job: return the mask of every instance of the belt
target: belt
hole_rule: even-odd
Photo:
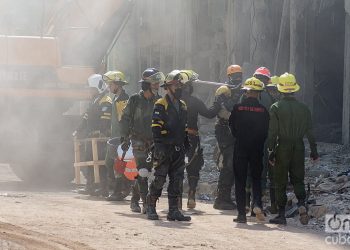
[[[187,128],[187,132],[189,135],[198,136],[199,134],[197,129]]]

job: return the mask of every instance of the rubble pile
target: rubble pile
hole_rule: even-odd
[[[309,225],[303,226],[314,230],[320,231],[324,231],[324,219],[326,214],[350,214],[350,147],[343,146],[338,144],[320,143],[318,145],[320,157],[320,161],[313,163],[308,157],[310,150],[306,148],[306,170],[305,185],[308,190],[308,198],[309,214],[311,218]],[[214,200],[219,174],[216,159],[217,155],[215,153],[216,142],[215,135],[208,132],[201,136],[201,143],[204,149],[205,164],[201,172],[201,178],[198,190],[198,200],[209,201]],[[289,187],[290,192],[287,194],[288,200],[287,212],[288,220],[288,224],[301,225],[299,221],[297,207],[297,200],[293,192],[292,186]],[[265,206],[269,205],[268,194],[264,195]]]

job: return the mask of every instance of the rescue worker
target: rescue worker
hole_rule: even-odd
[[[222,162],[223,166],[220,172],[218,183],[218,188],[217,195],[213,208],[223,210],[231,210],[235,209],[235,205],[232,201],[231,194],[231,190],[234,183],[233,168],[232,169],[233,161],[233,157],[232,155],[234,143],[234,139],[230,131],[229,125],[228,123],[230,115],[234,105],[238,102],[242,92],[239,88],[242,82],[242,68],[238,65],[230,65],[227,69],[227,75],[229,80],[225,86],[222,86],[217,89],[215,94],[216,98],[216,102],[220,103],[221,108],[217,116],[217,121],[215,125],[215,133],[220,152],[223,158]]]
[[[125,91],[123,87],[128,84],[125,77],[124,73],[120,71],[109,71],[103,75],[103,81],[109,85],[110,92],[114,95],[112,103],[111,137],[120,137],[120,121],[122,114],[122,112],[126,105],[127,101],[129,97]],[[115,177],[114,168],[114,158],[112,157],[113,153],[108,150],[105,157],[108,176],[109,181],[113,184],[114,188],[113,193],[106,198],[109,201],[123,200],[123,197],[120,192],[121,186],[121,182],[125,176],[119,176],[120,180],[118,183]]]
[[[298,200],[299,213],[300,217],[300,222],[305,225],[308,224],[309,218],[306,203],[306,195],[304,182],[305,172],[305,165],[304,161],[305,149],[303,139],[305,135],[309,142],[311,151],[310,158],[315,161],[319,158],[317,150],[317,146],[315,140],[312,130],[312,124],[311,113],[306,105],[296,100],[293,94],[300,90],[300,86],[297,84],[294,74],[286,73],[279,77],[279,82],[277,86],[278,90],[283,96],[281,100],[271,106],[270,111],[270,121],[268,142],[269,160],[273,168],[276,196],[276,201],[278,206],[279,212],[278,216],[269,221],[274,224],[286,224],[285,211],[285,207],[287,202],[286,191],[289,176],[290,181],[294,188],[294,192]]]
[[[146,197],[148,193],[148,177],[152,170],[152,161],[148,156],[151,151],[151,146],[153,142],[151,124],[152,126],[152,117],[154,104],[160,97],[158,93],[159,84],[164,81],[164,74],[155,68],[147,68],[142,74],[142,78],[139,82],[142,90],[138,93],[131,96],[125,108],[120,122],[121,126],[122,146],[123,150],[127,150],[132,142],[133,154],[135,158],[138,171],[138,175],[134,186],[133,187],[130,207],[131,211],[139,213],[141,212],[141,208],[139,204],[140,197],[143,203],[142,213],[146,213]]]
[[[186,166],[187,177],[189,186],[187,208],[193,209],[196,207],[195,196],[198,183],[199,179],[199,173],[201,169],[204,164],[203,154],[203,150],[200,144],[200,139],[198,131],[198,115],[208,118],[214,118],[221,108],[219,103],[214,102],[214,106],[208,109],[205,105],[202,100],[192,95],[193,91],[193,87],[192,82],[198,79],[198,74],[191,70],[182,70],[181,72],[182,80],[183,84],[182,99],[186,103],[187,107],[187,129],[190,146],[188,153],[187,151],[188,163]],[[182,209],[182,195],[179,200],[179,209]]]
[[[265,67],[260,67],[254,72],[253,76],[263,82],[265,87],[264,91],[262,91],[259,97],[259,102],[268,110],[270,109],[271,105],[277,101],[276,96],[277,98],[276,92],[277,90],[275,85],[271,81],[271,74],[269,69]],[[267,147],[265,144],[264,151],[263,165],[264,167],[262,173],[262,191],[264,195],[266,193],[267,185],[267,179],[269,167]],[[248,170],[248,177],[246,191],[247,196],[246,199],[247,204],[246,205],[246,210],[251,212],[251,217],[255,217],[253,210],[253,203],[251,203],[251,197],[252,181],[250,173],[250,170]],[[274,214],[277,213],[276,205],[271,203],[270,212]],[[274,198],[272,192],[272,201]],[[243,97],[241,100],[245,98],[242,96]],[[276,80],[274,77],[274,81]],[[271,192],[270,195],[271,197]]]
[[[232,133],[235,138],[234,153],[234,161],[233,165],[235,181],[235,193],[237,205],[238,215],[234,221],[240,223],[247,223],[245,207],[246,201],[246,186],[248,167],[249,167],[252,180],[253,194],[253,210],[257,217],[258,221],[264,221],[265,217],[263,212],[262,203],[261,176],[263,169],[264,144],[267,137],[269,122],[269,114],[267,110],[258,100],[260,94],[264,89],[264,83],[257,78],[253,77],[246,80],[242,87],[245,92],[246,98],[240,103],[234,106],[230,117],[229,122]]]
[[[266,85],[266,90],[272,98],[273,101],[275,102],[279,100],[280,98],[280,94],[277,89],[277,85],[279,81],[279,77],[277,76],[273,76],[270,78],[270,82]]]
[[[79,139],[86,138],[106,137],[110,135],[112,100],[108,94],[107,87],[103,81],[102,76],[98,74],[93,74],[88,79],[88,84],[91,97],[91,102],[87,110],[84,114],[81,122],[78,128],[72,135]],[[107,176],[106,167],[101,165],[99,169],[101,179],[100,188],[98,189],[94,182],[93,168],[89,168],[85,169],[86,184],[85,189],[77,191],[81,194],[87,194],[97,196],[101,195],[104,196],[108,196]],[[91,142],[85,142],[85,161],[92,161],[92,149]],[[106,149],[105,143],[98,143],[98,152],[99,158],[102,158],[105,153]]]
[[[169,176],[168,193],[169,212],[166,218],[171,221],[177,220],[180,221],[190,221],[191,217],[182,214],[178,207],[178,200],[181,195],[181,187],[183,180],[185,164],[185,154],[189,146],[186,130],[187,118],[187,108],[185,102],[181,100],[182,91],[181,72],[178,70],[174,70],[166,76],[163,86],[166,91],[166,95],[155,103],[152,120],[152,129],[154,144],[154,161],[155,170],[154,175],[155,177],[150,186],[147,198],[147,218],[151,220],[159,220],[156,210],[156,203],[162,192],[163,186],[166,181],[166,177]]]
[[[278,212],[276,201],[275,192],[275,187],[273,175],[273,167],[265,158],[266,151],[265,150],[264,159],[264,164],[266,164],[267,168],[267,175],[269,179],[269,187],[270,203],[271,203],[270,207],[266,208],[272,214],[277,214]],[[272,76],[271,79],[270,83],[266,85],[266,90],[274,100],[275,102],[279,100],[280,98],[280,94],[277,89],[277,85],[279,81],[279,80],[278,76]],[[266,186],[265,187],[263,183],[263,188],[267,187]],[[266,144],[266,150],[267,148],[267,142]],[[264,174],[263,172],[263,178],[264,176],[265,172]]]

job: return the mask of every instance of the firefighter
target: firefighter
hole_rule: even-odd
[[[125,91],[123,87],[128,84],[125,77],[124,73],[120,71],[109,71],[103,75],[103,81],[109,85],[110,92],[114,95],[112,103],[112,111],[111,134],[112,138],[120,136],[120,121],[122,114],[122,112],[126,105],[127,101],[129,97]],[[112,156],[113,154],[108,150],[105,157],[108,176],[109,181],[114,184],[114,188],[113,193],[106,198],[109,201],[114,201],[123,199],[120,193],[120,186],[124,176],[119,176],[118,181],[116,180],[114,170],[114,160]]]
[[[166,177],[169,176],[168,195],[169,211],[167,217],[168,220],[172,221],[176,220],[181,221],[190,221],[191,217],[182,214],[178,207],[178,200],[181,195],[181,187],[183,180],[185,164],[185,154],[189,146],[186,130],[187,116],[187,108],[185,102],[181,100],[182,91],[181,72],[178,70],[174,70],[166,76],[163,86],[166,91],[166,95],[155,103],[152,119],[152,129],[154,145],[153,156],[154,154],[155,177],[150,186],[147,198],[147,218],[151,220],[159,220],[156,210],[156,203],[161,194],[164,185],[166,181]]]
[[[286,190],[289,176],[290,181],[294,188],[294,191],[298,200],[298,205],[300,218],[300,222],[305,225],[308,224],[309,218],[307,212],[305,187],[304,183],[305,171],[305,149],[303,139],[305,135],[309,142],[311,151],[310,158],[315,161],[319,158],[317,150],[317,146],[315,140],[312,130],[312,122],[311,113],[306,105],[296,100],[294,93],[298,92],[300,88],[296,81],[295,76],[289,73],[285,73],[279,77],[279,82],[277,86],[278,90],[282,95],[281,100],[271,106],[270,111],[270,121],[268,142],[269,160],[273,168],[276,196],[276,200],[279,212],[278,216],[269,221],[274,224],[286,224],[285,211],[286,201],[287,203]]]
[[[263,164],[264,144],[267,137],[269,121],[269,115],[267,109],[259,103],[258,98],[264,88],[264,83],[257,78],[253,77],[246,80],[241,89],[246,90],[245,94],[246,98],[240,103],[235,105],[231,113],[229,121],[232,134],[236,138],[234,148],[234,162],[233,164],[235,180],[235,193],[237,205],[238,215],[234,221],[240,223],[246,223],[245,201],[246,197],[246,186],[248,167],[249,167],[252,180],[253,192],[253,210],[257,217],[258,221],[264,221],[265,217],[263,212],[262,203],[261,176],[263,168]]]
[[[265,67],[260,67],[254,72],[253,76],[263,82],[265,89],[261,93],[259,97],[259,102],[268,110],[270,109],[271,105],[277,101],[278,94],[276,94],[277,91],[275,83],[277,78],[272,79],[271,74],[269,69]],[[264,150],[263,166],[264,166],[262,173],[262,182],[261,180],[263,194],[267,193],[266,192],[267,184],[267,175],[272,176],[269,172],[270,167],[269,165],[268,158],[267,145],[265,145]],[[251,212],[251,216],[255,217],[253,209],[253,203],[251,203],[251,195],[252,181],[250,173],[250,170],[248,170],[248,177],[246,191],[246,210]],[[273,189],[270,188],[270,195],[271,203],[270,212],[274,214],[278,212],[274,201],[274,194]],[[271,83],[273,79],[274,83]],[[272,184],[270,181],[270,187]]]
[[[155,68],[147,68],[142,74],[142,78],[139,82],[142,90],[138,93],[131,96],[124,110],[121,120],[121,130],[122,146],[123,150],[127,150],[131,142],[138,171],[138,175],[134,186],[133,187],[130,207],[133,212],[141,213],[141,208],[138,201],[141,199],[143,203],[142,213],[146,213],[146,197],[148,193],[148,177],[152,170],[152,164],[151,160],[148,156],[151,150],[152,140],[153,142],[151,124],[152,126],[152,116],[154,104],[160,98],[158,91],[160,82],[164,82],[164,74]]]
[[[190,148],[187,154],[188,159],[188,163],[186,166],[187,177],[189,186],[187,208],[194,209],[196,206],[195,198],[196,190],[198,184],[199,178],[199,173],[201,169],[204,164],[203,154],[203,150],[200,144],[200,139],[198,131],[198,115],[208,118],[214,118],[220,109],[220,105],[215,101],[213,107],[208,109],[205,105],[202,100],[192,95],[193,91],[193,87],[192,82],[198,79],[198,74],[191,70],[182,70],[181,72],[183,85],[182,100],[186,102],[188,115],[187,120],[187,127],[188,136],[190,144]],[[179,200],[179,209],[182,209],[182,195]]]
[[[88,84],[91,97],[91,102],[87,110],[84,114],[81,122],[78,128],[73,134],[77,139],[86,138],[106,137],[110,135],[111,114],[112,104],[112,100],[108,94],[106,84],[102,81],[102,76],[98,74],[94,74],[88,78]],[[95,189],[98,187],[94,184],[93,168],[87,168],[85,171],[85,175],[87,182],[84,190],[79,190],[78,193],[100,196],[98,195],[106,196],[108,195],[106,166],[100,166],[101,185],[99,189]],[[85,146],[85,161],[92,161],[92,152],[91,143],[87,142]],[[105,153],[106,148],[105,143],[99,143],[99,152],[98,153],[100,159]]]
[[[226,210],[231,210],[235,209],[235,205],[232,201],[231,194],[231,190],[234,183],[233,170],[232,166],[233,162],[233,157],[232,155],[234,143],[234,139],[230,131],[228,123],[229,118],[234,105],[238,102],[242,92],[239,88],[242,82],[242,68],[238,65],[230,65],[227,69],[227,75],[229,80],[226,85],[218,88],[215,93],[216,101],[220,103],[221,108],[217,116],[217,121],[215,125],[215,133],[220,152],[223,158],[223,166],[220,172],[218,183],[218,192],[213,206],[215,209]]]

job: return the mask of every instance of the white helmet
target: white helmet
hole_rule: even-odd
[[[99,93],[101,93],[105,91],[107,87],[106,83],[102,80],[102,76],[99,74],[92,74],[88,79],[88,86],[91,88],[95,88],[97,89]]]

